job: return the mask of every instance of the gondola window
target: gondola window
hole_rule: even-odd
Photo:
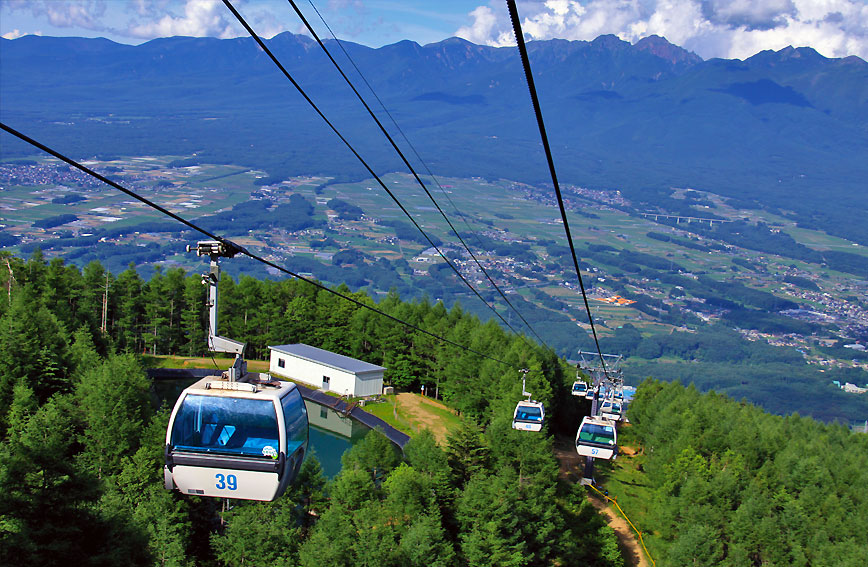
[[[257,400],[209,396],[187,395],[175,421],[182,425],[173,429],[172,445],[179,451],[215,453],[272,458],[278,445],[279,433],[276,414],[273,403],[269,400]]]

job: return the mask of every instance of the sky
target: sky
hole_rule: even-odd
[[[744,59],[762,50],[809,46],[828,58],[856,55],[868,61],[868,0],[518,0],[518,9],[526,39],[550,39],[591,40],[602,34],[613,34],[633,43],[654,33],[707,59],[715,57]],[[0,35],[8,40],[30,34],[55,36],[104,37],[120,43],[139,44],[154,38],[179,35],[227,38],[247,35],[220,0],[0,0]],[[330,35],[312,7],[312,1],[338,38],[376,47],[408,39],[424,45],[457,35],[478,44],[502,46],[515,44],[505,0],[294,0],[322,38]],[[303,33],[301,24],[287,0],[230,0],[261,36],[270,37],[284,31]]]

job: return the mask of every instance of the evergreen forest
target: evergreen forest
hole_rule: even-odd
[[[530,367],[528,387],[553,410],[568,397],[564,364],[554,354],[462,311],[424,302],[404,303],[395,294],[381,300],[379,309],[507,363],[502,364],[406,331],[404,327],[299,281],[221,280],[221,333],[248,341],[251,357],[262,356],[266,344],[302,342],[389,366],[388,381],[400,388],[437,381],[443,398],[465,418],[441,448],[429,433],[415,436],[401,455],[385,437],[374,431],[342,457],[343,471],[327,483],[315,458],[306,459],[299,481],[274,503],[245,502],[185,497],[163,489],[163,448],[170,407],[155,407],[151,386],[142,367],[142,352],[202,354],[207,326],[201,278],[172,268],[144,282],[132,267],[115,278],[95,262],[80,270],[56,258],[48,264],[38,252],[27,262],[5,255],[8,265],[2,283],[8,295],[0,303],[0,494],[0,563],[34,565],[366,565],[375,566],[490,565],[623,565],[614,534],[578,489],[560,485],[551,436],[525,434],[511,429],[512,409],[522,390],[517,368]],[[100,329],[106,284],[108,288],[105,333]],[[365,293],[355,293],[360,302],[373,302]]]
[[[37,251],[27,261],[4,253],[0,258],[0,433],[0,564],[34,565],[489,566],[583,565],[613,567],[625,565],[614,532],[586,498],[584,488],[561,480],[554,450],[555,437],[574,435],[584,407],[568,394],[574,371],[551,351],[462,310],[421,299],[406,303],[394,292],[377,301],[378,309],[492,358],[449,345],[297,280],[220,279],[220,334],[247,342],[249,358],[265,358],[268,345],[302,342],[387,367],[386,380],[398,389],[433,388],[463,419],[440,446],[428,432],[416,435],[401,452],[375,431],[343,455],[341,473],[328,481],[315,458],[308,458],[296,483],[273,504],[186,497],[163,489],[163,447],[170,408],[159,403],[143,368],[143,354],[204,355],[206,334],[205,291],[200,276],[170,267],[143,281],[133,266],[115,277],[96,261],[79,270],[58,258],[48,261]],[[751,404],[649,379],[640,386],[630,412],[630,436],[638,443],[639,483],[649,495],[634,520],[650,538],[657,565],[858,566],[868,554],[868,516],[865,512],[868,437],[799,416],[771,416]],[[522,394],[518,368],[529,368],[527,389],[547,405],[548,424],[542,435],[511,430],[512,410]],[[341,289],[363,304],[375,304],[369,294]],[[600,478],[605,479],[613,465],[600,464]]]
[[[643,487],[650,492],[644,522],[659,542],[665,565],[799,567],[816,566],[856,567],[865,565],[868,549],[868,496],[864,489],[868,480],[868,435],[855,433],[840,425],[826,425],[794,413],[785,417],[767,414],[755,406],[711,392],[702,395],[694,387],[648,379],[638,389],[630,410],[631,429],[642,448],[641,462]]]

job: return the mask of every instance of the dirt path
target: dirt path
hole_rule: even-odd
[[[615,532],[626,567],[652,567],[642,550],[635,533],[621,515],[601,497],[589,490],[589,500],[596,509],[606,516],[608,524]],[[572,440],[561,438],[555,438],[555,452],[560,465],[560,478],[573,483],[581,480],[585,460],[576,453]]]
[[[409,393],[400,393],[396,396],[399,410],[411,420],[413,424],[420,427],[429,429],[434,435],[439,444],[443,445],[446,442],[447,428],[440,416],[426,410],[426,406],[436,407],[447,411],[451,411],[444,405],[434,400]]]
[[[600,497],[594,496],[589,496],[589,500],[595,508],[605,515],[608,521],[609,526],[615,531],[621,553],[627,567],[651,567],[650,563],[643,552],[634,532],[627,522]]]

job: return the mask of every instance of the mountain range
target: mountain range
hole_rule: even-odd
[[[745,60],[703,59],[655,35],[631,45],[613,36],[601,36],[591,42],[558,40],[532,41],[527,46],[561,182],[594,188],[618,189],[641,206],[654,208],[672,187],[690,187],[737,199],[742,205],[777,210],[815,228],[868,245],[868,158],[868,63],[857,57],[829,59],[806,47],[761,52]],[[213,163],[235,163],[261,168],[276,178],[307,174],[328,174],[342,179],[367,177],[365,170],[250,38],[228,39],[171,37],[132,46],[101,39],[30,37],[0,41],[0,115],[2,121],[73,157],[124,155],[177,155]],[[522,68],[515,48],[494,48],[452,38],[425,46],[405,41],[375,49],[347,42],[324,42],[367,99],[374,100],[341,50],[342,45],[429,166],[438,175],[494,177],[545,185],[548,174]],[[310,97],[378,172],[402,171],[401,163],[314,40],[285,32],[266,42]],[[0,148],[4,160],[33,154],[32,150],[4,134]],[[401,139],[387,115],[371,104],[396,139]]]

